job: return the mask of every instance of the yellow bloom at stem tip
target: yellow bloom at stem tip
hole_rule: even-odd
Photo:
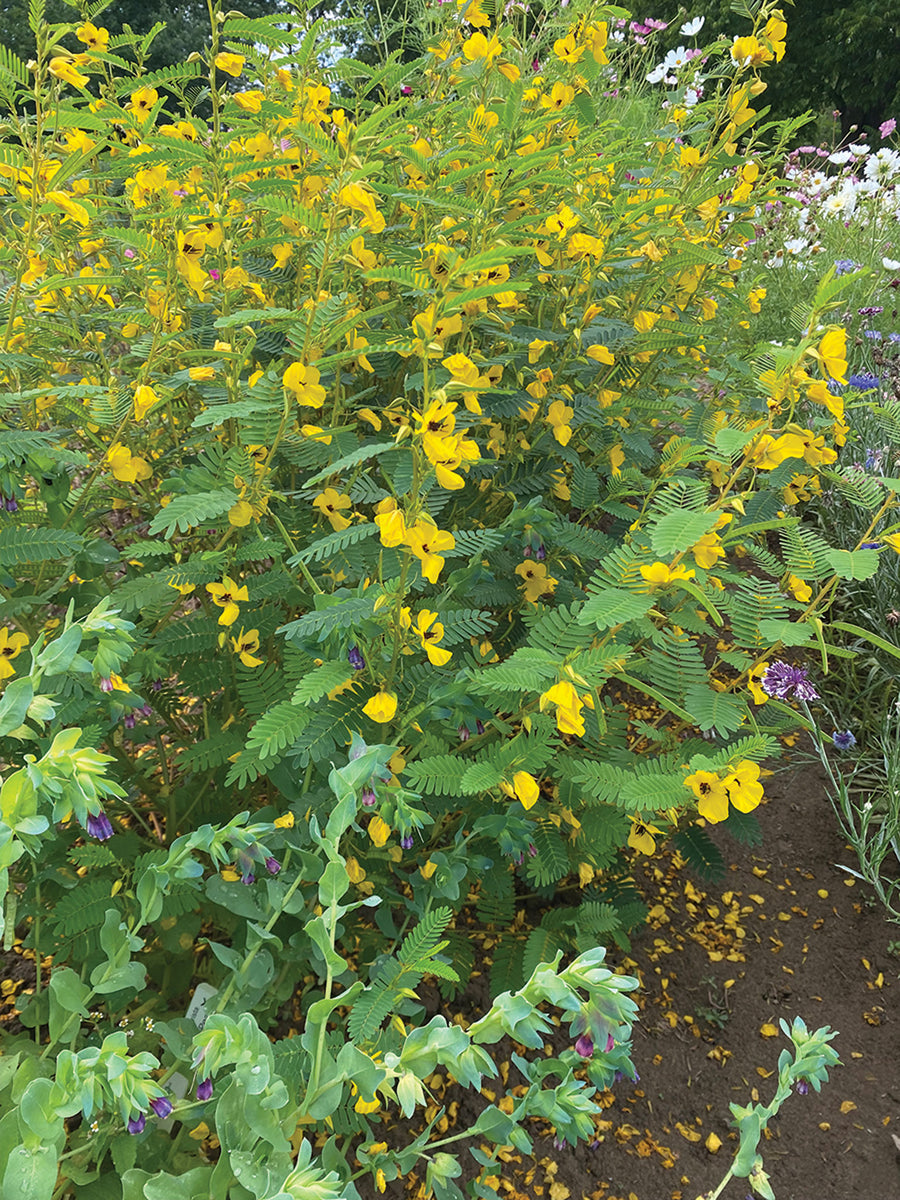
[[[223,610],[218,621],[219,625],[231,626],[239,615],[239,603],[249,601],[249,594],[246,586],[240,586],[230,577],[224,576],[221,583],[206,584],[206,589],[215,605]]]
[[[351,501],[349,495],[338,493],[335,488],[329,487],[312,501],[313,506],[319,509],[329,521],[336,532],[341,531],[349,527],[352,522],[347,517],[343,516],[341,510],[351,508]]]
[[[325,400],[326,394],[325,388],[319,385],[320,372],[313,366],[300,362],[294,362],[287,367],[282,378],[283,387],[292,393],[299,404],[309,407],[320,408]]]
[[[234,653],[238,655],[242,664],[250,668],[262,665],[263,660],[256,657],[254,652],[259,650],[259,632],[256,628],[245,632],[242,627],[239,636],[231,639]]]
[[[396,713],[398,701],[395,693],[382,690],[372,696],[363,708],[363,712],[373,721],[384,724],[392,720]]]
[[[636,815],[632,815],[630,819],[631,825],[627,841],[628,846],[648,856],[654,854],[656,849],[655,836],[659,836],[661,832],[658,828],[644,821]]]
[[[15,674],[15,669],[12,665],[12,660],[16,658],[28,644],[28,636],[21,632],[11,633],[7,626],[1,626],[0,631],[0,679],[5,679]]]
[[[501,781],[500,786],[504,794],[519,801],[526,810],[530,810],[539,798],[540,790],[538,782],[529,772],[521,771],[515,773],[511,782]]]
[[[246,59],[240,55],[226,52],[222,52],[216,56],[215,65],[217,69],[235,78],[241,74]]]
[[[682,580],[689,580],[695,577],[694,569],[687,569],[681,565],[670,566],[661,562],[657,562],[649,565],[642,565],[640,569],[641,576],[653,587],[666,585]]]
[[[135,419],[139,421],[143,419],[154,405],[158,403],[160,398],[151,386],[144,384],[140,384],[135,389],[134,399]]]

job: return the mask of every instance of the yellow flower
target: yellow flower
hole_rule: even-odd
[[[698,802],[698,813],[712,823],[718,823],[726,819],[728,814],[728,794],[722,781],[716,773],[698,770],[684,780],[685,785],[693,792]]]
[[[89,217],[87,209],[76,201],[67,193],[59,191],[48,191],[45,198],[62,210],[82,227],[88,225]]]
[[[351,883],[358,884],[365,880],[366,876],[366,872],[355,857],[346,859],[345,868],[348,877]]]
[[[374,722],[384,724],[390,722],[395,716],[397,709],[397,697],[395,693],[381,691],[372,696],[363,708],[363,712]]]
[[[565,37],[555,40],[553,48],[555,54],[562,60],[572,65],[577,64],[586,52],[588,48],[586,44],[579,44],[576,40],[574,33],[570,32]]]
[[[76,37],[91,50],[103,53],[107,52],[110,35],[108,29],[95,27],[91,22],[85,22],[76,31]]]
[[[340,512],[341,509],[347,509],[351,507],[351,501],[349,496],[345,494],[339,494],[335,488],[329,487],[312,501],[313,506],[318,508],[329,521],[335,531],[341,531],[350,526],[351,521]]]
[[[222,52],[217,55],[215,61],[215,66],[224,73],[236,78],[241,74],[245,61],[244,56],[226,52]]]
[[[819,343],[817,357],[827,375],[838,382],[845,383],[848,366],[846,348],[846,328],[832,328],[827,331]]]
[[[698,565],[704,569],[711,569],[719,558],[725,557],[725,551],[717,534],[713,531],[704,536],[691,547],[691,552]]]
[[[352,183],[342,188],[338,194],[338,203],[358,212],[362,215],[361,226],[376,235],[385,229],[385,218],[376,208],[374,195],[367,191],[360,183]]]
[[[259,90],[250,90],[234,93],[233,98],[239,107],[244,111],[255,114],[260,112],[262,102],[265,97],[263,92]]]
[[[206,584],[206,589],[215,605],[223,609],[218,621],[220,625],[231,626],[239,615],[239,603],[249,601],[249,595],[246,585],[240,586],[230,577],[224,576],[221,583]]]
[[[229,524],[237,528],[242,528],[248,526],[253,518],[254,514],[254,507],[248,502],[242,499],[236,502],[229,510],[228,515]]]
[[[354,1105],[354,1111],[361,1114],[368,1114],[377,1111],[381,1106],[380,1100],[377,1097],[371,1101],[365,1101],[361,1094],[357,1099]],[[371,822],[370,824],[370,835],[375,842],[375,837],[371,833]],[[380,818],[376,818],[373,820],[380,820]],[[383,844],[376,842],[376,845]]]
[[[484,60],[486,65],[490,66],[494,59],[502,53],[503,48],[497,36],[493,33],[489,38],[479,31],[469,36],[463,44],[462,48],[465,58],[472,62],[479,60]]]
[[[594,344],[587,347],[586,353],[587,357],[599,363],[606,365],[614,365],[615,361],[614,356],[604,344]]]
[[[319,384],[320,372],[313,366],[298,361],[291,364],[286,368],[282,378],[283,387],[294,393],[295,398],[299,404],[309,407],[320,408],[325,400],[326,390]]]
[[[555,112],[559,111],[573,101],[575,92],[573,87],[556,81],[552,87],[550,93],[541,94],[540,103],[543,108]]]
[[[407,532],[403,513],[397,509],[396,501],[389,497],[381,501],[376,506],[375,522],[378,526],[382,545],[389,549],[405,543]]]
[[[415,630],[431,664],[441,666],[449,662],[452,656],[452,652],[437,645],[444,637],[444,627],[437,619],[437,614],[428,610],[422,610],[417,614]]]
[[[80,89],[85,88],[90,78],[77,70],[77,65],[88,61],[88,55],[66,55],[51,58],[49,65],[50,73],[60,80]]]
[[[177,231],[177,247],[176,266],[179,273],[195,293],[201,297],[209,281],[209,276],[198,263],[206,248],[206,238],[200,230],[191,230],[187,232]]]
[[[145,384],[141,384],[136,387],[134,397],[135,419],[139,421],[143,419],[151,408],[158,402],[160,398],[151,386]]]
[[[137,118],[142,119],[149,115],[159,98],[157,90],[152,87],[143,87],[130,94],[130,110]]]
[[[0,631],[0,679],[5,679],[15,674],[15,669],[11,664],[12,660],[16,658],[28,644],[28,636],[22,632],[10,633],[8,626],[1,626]]]
[[[533,364],[539,360],[547,346],[554,344],[550,340],[535,338],[528,344],[528,360],[529,364]]]
[[[749,813],[757,807],[763,798],[763,787],[759,780],[760,769],[759,764],[747,760],[740,762],[733,772],[727,776],[722,785],[726,789],[730,803],[742,813]]]
[[[537,780],[529,772],[520,771],[515,773],[511,782],[501,781],[500,787],[506,795],[518,799],[524,808],[528,811],[535,804],[540,794],[540,790]]]
[[[439,530],[434,523],[423,518],[419,518],[414,526],[406,531],[405,543],[416,557],[420,559],[420,567],[423,578],[436,585],[445,561],[442,553],[455,547],[455,538],[450,532]]]
[[[680,564],[673,567],[661,562],[656,562],[650,565],[641,565],[640,572],[643,578],[653,587],[666,585],[681,580],[689,580],[695,577],[695,571],[686,569]]]
[[[368,827],[368,834],[371,840],[376,847],[380,848],[384,846],[391,834],[391,828],[380,816],[376,815],[370,821]]]
[[[762,661],[754,666],[748,675],[747,685],[752,695],[756,705],[760,705],[764,704],[769,700],[769,696],[762,687],[762,679],[770,664],[769,661]]]
[[[259,650],[259,632],[256,628],[245,632],[242,627],[239,636],[231,639],[234,653],[238,655],[242,664],[250,668],[262,665],[263,660],[254,656],[254,652]]]
[[[384,1193],[386,1190],[386,1178],[384,1170],[382,1168],[378,1168],[376,1172],[375,1183],[376,1181],[376,1187],[379,1193]]]
[[[112,468],[114,477],[121,482],[132,483],[148,479],[152,476],[152,471],[148,463],[140,457],[133,456],[127,448],[119,443],[115,443],[109,449],[106,457]]]
[[[804,603],[808,602],[812,597],[812,590],[809,584],[805,580],[790,573],[787,580],[787,586],[797,600]]]
[[[631,826],[627,841],[628,846],[648,856],[654,854],[656,849],[656,843],[654,835],[659,836],[662,832],[651,824],[646,823],[637,815],[630,816]]]
[[[201,366],[189,368],[188,373],[189,378],[195,382],[208,381],[215,378],[216,372],[215,368],[211,366]]]
[[[559,732],[584,736],[585,728],[582,712],[584,703],[571,681],[563,680],[554,685],[539,697],[539,707],[542,712],[550,702],[556,706],[556,719]]]
[[[550,406],[546,420],[551,425],[554,437],[560,445],[565,446],[571,440],[572,432],[570,423],[575,411],[561,400],[555,400]]]
[[[544,594],[552,594],[558,582],[555,578],[548,575],[546,563],[536,562],[529,559],[518,565],[515,569],[515,573],[523,579],[525,590],[525,598],[528,603],[536,603]]]
[[[289,811],[280,817],[274,819],[273,824],[276,828],[293,828],[295,823],[295,818],[293,812]]]

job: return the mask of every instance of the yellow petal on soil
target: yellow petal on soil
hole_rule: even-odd
[[[840,1111],[842,1114],[846,1114],[857,1109],[857,1105],[853,1101],[847,1100],[840,1104]]]
[[[722,1144],[721,1140],[714,1132],[710,1132],[705,1141],[705,1147],[709,1153],[714,1154],[720,1149]]]
[[[779,1036],[779,1028],[774,1024],[768,1022],[761,1025],[760,1032],[761,1036],[768,1038]]]
[[[828,898],[829,894],[826,889],[818,889],[817,893],[818,897],[823,899]]]
[[[702,1136],[700,1132],[693,1128],[688,1126],[681,1122],[676,1122],[675,1127],[681,1135],[687,1140],[691,1142],[699,1142]]]

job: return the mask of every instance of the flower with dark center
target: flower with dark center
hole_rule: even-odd
[[[150,1100],[150,1107],[159,1119],[164,1119],[170,1116],[173,1110],[173,1106],[167,1097],[161,1096]]]
[[[113,835],[114,831],[112,826],[106,814],[102,810],[98,813],[89,813],[87,819],[85,828],[88,834],[100,841],[105,841]]]
[[[582,1033],[577,1039],[574,1047],[576,1052],[582,1057],[586,1059],[593,1057],[594,1048],[594,1044],[592,1039],[588,1033]]]
[[[368,807],[374,806],[377,798],[375,792],[369,787],[367,786],[362,789],[361,800],[363,806]]]
[[[138,1115],[129,1119],[127,1123],[127,1131],[133,1135],[137,1135],[143,1132],[146,1123],[146,1119],[144,1113],[139,1113]]]
[[[819,698],[814,685],[809,681],[807,668],[796,667],[782,661],[776,661],[770,665],[762,677],[761,686],[768,695],[783,700],[794,698],[803,701],[811,701]]]
[[[352,668],[357,671],[365,669],[365,659],[358,647],[355,645],[348,650],[348,660]]]
[[[832,741],[835,748],[841,751],[847,750],[856,746],[857,742],[855,737],[849,729],[844,731],[835,731],[832,735]]]
[[[268,872],[272,875],[277,875],[281,869],[281,865],[279,861],[271,855],[265,858],[265,865]]]
[[[197,1085],[196,1092],[196,1097],[198,1101],[207,1101],[212,1097],[213,1091],[213,1082],[211,1078],[202,1079]]]
[[[404,850],[409,850],[413,848],[414,840],[411,834],[402,837],[400,844]]]

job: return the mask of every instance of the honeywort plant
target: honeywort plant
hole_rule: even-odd
[[[705,48],[703,96],[690,104],[677,78],[646,135],[616,125],[628,80],[617,76],[610,25],[628,14],[612,6],[502,16],[470,0],[426,13],[424,55],[410,64],[320,60],[327,25],[211,12],[211,45],[191,62],[151,76],[140,70],[146,40],[104,29],[97,4],[69,24],[48,25],[33,6],[34,61],[2,54],[3,304],[0,555],[4,869],[10,872],[10,924],[40,968],[14,1049],[23,1056],[1,1145],[27,1137],[35,1155],[8,1158],[10,1188],[27,1172],[61,1196],[116,1172],[170,1170],[201,1194],[270,1195],[299,1124],[326,1142],[319,1159],[296,1133],[299,1169],[347,1178],[353,1137],[380,1147],[376,1094],[415,1107],[423,1074],[400,1064],[406,1037],[459,1047],[409,994],[426,974],[450,997],[469,975],[476,951],[464,917],[495,940],[490,988],[525,1026],[542,997],[563,1007],[596,1087],[628,1068],[626,983],[595,975],[598,940],[624,941],[641,913],[628,862],[669,837],[700,870],[717,868],[708,822],[752,839],[762,763],[799,718],[788,699],[761,700],[760,675],[780,653],[828,653],[827,612],[838,581],[874,573],[880,556],[862,543],[890,534],[896,482],[837,461],[847,433],[842,397],[828,383],[848,374],[844,329],[827,323],[847,281],[827,275],[795,345],[752,347],[756,297],[740,270],[756,207],[772,192],[783,129],[763,123],[764,67],[784,52],[785,22],[770,2],[758,5],[745,37]],[[584,1132],[591,1100],[563,1065],[523,1067],[532,1107],[565,1137]],[[803,505],[825,478],[866,515],[859,539],[836,547],[801,524]],[[217,1145],[158,1136],[147,1109],[169,1111],[169,1080],[195,1074],[198,1109]],[[183,1012],[195,981],[215,988],[215,1019],[200,1033]],[[377,1183],[434,1145],[429,1130],[407,1155],[358,1158]],[[266,1033],[284,1004],[299,1033],[275,1070]],[[456,1169],[442,1156],[428,1178],[436,1192]],[[542,912],[560,884],[573,901]],[[137,1031],[125,1055],[118,1023]]]

